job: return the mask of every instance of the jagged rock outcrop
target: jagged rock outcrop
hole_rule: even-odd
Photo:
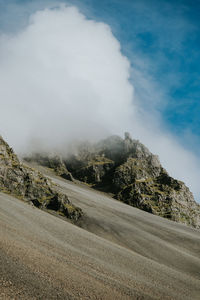
[[[101,190],[113,193],[115,198],[128,204],[160,216],[182,223],[198,228],[200,228],[200,205],[196,203],[190,190],[186,187],[184,183],[170,177],[165,169],[161,165],[158,156],[153,154],[142,144],[137,140],[132,139],[128,133],[125,133],[125,140],[117,136],[112,136],[94,145],[82,145],[76,155],[72,155],[64,161],[65,165],[75,178],[88,183]]]
[[[84,143],[78,146],[75,152],[66,158],[62,158],[62,164],[66,170],[70,173],[72,177],[91,185],[95,188],[113,194],[115,198],[128,204],[160,216],[198,228],[200,228],[200,205],[195,202],[192,194],[183,182],[176,180],[169,176],[167,172],[162,166],[157,155],[153,155],[147,148],[137,140],[132,139],[129,133],[125,133],[124,139],[118,136],[112,136],[95,144],[88,143]],[[41,164],[40,160],[35,159]],[[47,166],[51,166],[49,162]]]
[[[60,193],[56,190],[56,186],[47,178],[43,176],[40,172],[28,167],[21,163],[13,151],[3,139],[4,138],[0,137],[0,191],[5,193],[9,193],[19,198],[32,202],[36,206],[40,208],[45,208],[55,210],[71,219],[76,220],[82,215],[81,209],[76,207],[71,203],[66,195]]]
[[[64,160],[64,162],[68,169],[75,178],[104,189],[108,184],[108,188],[112,192],[116,193],[137,179],[141,179],[158,176],[163,168],[162,167],[157,156],[150,153],[148,149],[138,141],[131,139],[127,132],[124,140],[118,136],[112,136],[93,145],[88,144],[84,144],[79,147],[77,153],[70,156]]]

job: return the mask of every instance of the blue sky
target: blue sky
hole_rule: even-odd
[[[110,25],[115,35],[121,43],[123,53],[130,59],[133,69],[140,70],[142,75],[146,78],[151,86],[151,92],[145,91],[139,78],[135,78],[133,70],[131,79],[135,84],[136,91],[149,110],[155,109],[160,112],[163,124],[170,131],[174,133],[181,142],[195,151],[200,155],[200,120],[199,116],[200,110],[200,7],[200,1],[161,1],[157,0],[135,1],[124,1],[117,0],[113,1],[81,1],[89,10],[88,14],[93,15],[100,20],[104,21]],[[143,62],[138,64],[138,60]]]
[[[184,146],[191,149],[199,155],[200,151],[200,120],[199,116],[200,110],[200,5],[200,0],[171,1],[149,0],[103,0],[99,1],[93,0],[87,0],[63,1],[62,2],[70,3],[79,7],[80,11],[89,18],[109,24],[115,37],[120,41],[122,52],[129,58],[132,67],[131,76],[131,80],[134,84],[136,94],[148,111],[158,113],[160,119],[163,127],[173,133]],[[61,1],[32,1],[28,0],[20,1],[8,1],[0,0],[0,22],[1,32],[13,32],[26,25],[29,15],[39,9],[59,3]]]

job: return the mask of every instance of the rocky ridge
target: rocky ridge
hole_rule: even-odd
[[[69,201],[68,197],[64,194],[59,193],[56,188],[52,181],[44,176],[39,172],[22,164],[14,152],[4,140],[0,136],[0,191],[5,193],[9,193],[17,197],[27,201],[40,208],[45,208],[57,211],[61,214],[71,219],[76,220],[82,215],[81,209],[76,207]]]
[[[115,198],[128,204],[159,216],[164,217],[177,222],[183,223],[196,228],[200,228],[200,205],[196,203],[188,187],[182,182],[171,177],[160,163],[158,156],[154,155],[142,144],[137,140],[132,139],[129,133],[125,133],[124,139],[118,136],[112,136],[95,144],[87,143],[83,143],[76,149],[76,153],[71,154],[66,158],[55,159],[49,158],[33,156],[33,159],[46,166],[54,169],[57,174],[62,170],[61,174],[66,174],[70,180],[77,179],[88,184],[97,189],[107,192],[112,193]]]

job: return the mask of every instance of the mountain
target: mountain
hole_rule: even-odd
[[[112,191],[116,198],[121,190],[120,182],[121,177],[117,171],[125,165],[134,155],[138,157],[138,166],[144,166],[147,158],[146,169],[140,171],[142,176],[153,176],[154,180],[166,171],[161,167],[157,158],[138,142],[131,139],[127,135],[124,140],[118,137],[112,137],[95,144],[82,144],[68,159],[51,156],[41,158],[39,163],[50,164],[63,178],[65,173],[70,175],[71,182],[54,174],[53,170],[34,164],[34,170],[21,163],[10,147],[0,138],[0,265],[0,299],[150,299],[172,299],[176,300],[199,299],[200,286],[199,282],[200,256],[199,249],[200,245],[199,230],[173,222],[128,205],[92,188],[85,184],[79,184],[76,179],[82,174],[78,167],[81,163],[85,178],[96,188]],[[17,198],[25,200],[42,208],[53,209],[76,220],[76,226],[56,216],[26,203]],[[137,142],[138,147],[134,153],[132,146]],[[125,178],[136,171],[126,172]],[[68,199],[73,199],[73,206]],[[85,212],[81,218],[82,213],[81,208]],[[67,206],[68,212],[64,210]]]
[[[0,191],[6,193],[13,195],[19,198],[27,201],[40,208],[44,208],[57,211],[61,214],[71,219],[76,220],[82,215],[82,211],[71,203],[66,195],[58,192],[55,184],[53,184],[51,180],[44,176],[39,172],[21,163],[16,155],[6,142],[0,136]]]
[[[81,144],[66,158],[62,157],[37,154],[33,155],[29,160],[34,160],[43,165],[54,169],[58,175],[73,181],[75,179],[86,183],[97,189],[107,192],[112,193],[113,197],[132,206],[136,207],[156,215],[197,228],[200,228],[200,205],[196,203],[193,196],[188,187],[182,182],[171,177],[162,166],[159,160],[158,156],[154,155],[142,144],[137,140],[132,139],[129,133],[125,133],[124,139],[118,136],[112,136],[97,143],[93,144],[86,142]]]

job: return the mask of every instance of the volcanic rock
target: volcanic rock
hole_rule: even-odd
[[[76,207],[69,201],[68,197],[64,194],[59,193],[56,188],[52,181],[44,176],[39,172],[22,164],[14,152],[4,140],[0,136],[0,191],[5,193],[9,193],[17,197],[30,202],[34,205],[40,208],[44,208],[54,210],[66,216],[71,219],[76,220],[82,215],[81,209]]]
[[[132,139],[127,131],[124,139],[116,135],[109,137],[94,144],[87,142],[83,143],[76,147],[75,151],[66,157],[54,159],[49,156],[41,159],[41,156],[32,156],[32,159],[43,165],[53,168],[59,174],[63,177],[66,172],[71,180],[75,179],[86,183],[99,190],[110,193],[115,198],[127,204],[138,208],[159,216],[197,228],[200,228],[200,205],[196,203],[193,196],[188,187],[182,182],[171,177],[162,166],[157,155],[152,154],[144,145],[137,140]]]
[[[193,196],[188,187],[182,182],[171,177],[162,166],[157,155],[152,154],[146,147],[137,140],[132,139],[129,133],[125,133],[125,138],[123,139],[118,136],[112,136],[93,145],[88,146],[82,145],[76,155],[72,155],[65,160],[65,164],[73,177],[89,184],[98,189],[114,194],[115,198],[128,204],[157,215],[198,228],[200,228],[200,205],[196,203]]]

